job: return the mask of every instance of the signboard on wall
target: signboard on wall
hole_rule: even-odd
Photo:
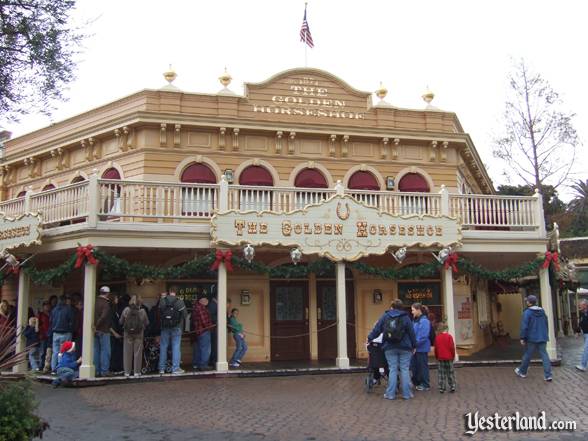
[[[440,287],[440,283],[432,282],[398,282],[398,296],[403,302],[407,306],[417,302],[426,305],[441,305]]]
[[[244,211],[232,210],[214,215],[211,221],[211,234],[213,246],[237,246],[245,244],[297,247],[305,254],[317,254],[335,261],[354,261],[372,254],[380,255],[385,253],[389,247],[432,246],[443,247],[460,243],[462,236],[461,229],[456,219],[448,216],[417,215],[403,216],[393,215],[359,202],[349,195],[336,195],[321,203],[290,212],[256,211]]]
[[[470,294],[460,294],[454,293],[454,300],[456,331],[455,341],[457,345],[473,345],[475,342],[473,332],[473,304]]]
[[[0,219],[0,253],[5,250],[9,250],[21,246],[25,246],[41,243],[41,215],[28,213],[15,218],[11,218],[2,216]]]

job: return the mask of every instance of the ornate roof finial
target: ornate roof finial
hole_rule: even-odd
[[[229,84],[230,84],[232,79],[231,75],[227,72],[227,69],[225,65],[224,72],[224,73],[220,75],[218,79],[223,86],[223,87],[227,88]]]
[[[170,63],[168,71],[164,72],[163,75],[166,81],[168,81],[169,85],[177,78],[177,76],[176,72],[172,69],[172,65]]]
[[[380,86],[375,92],[376,96],[382,100],[384,100],[388,92],[387,88],[384,86],[382,82],[380,82]]]
[[[422,95],[422,99],[427,103],[427,106],[431,106],[431,103],[435,96],[435,95],[430,89],[428,85],[427,84],[426,92]]]

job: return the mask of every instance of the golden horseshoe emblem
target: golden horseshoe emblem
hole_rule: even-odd
[[[348,203],[345,203],[345,213],[341,213],[341,202],[340,202],[337,204],[336,213],[339,218],[339,219],[344,220],[348,219],[350,215],[350,211]]]

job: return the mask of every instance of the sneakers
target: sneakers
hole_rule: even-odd
[[[441,394],[445,393],[445,390],[444,389],[440,389],[439,391]]]
[[[165,370],[160,370],[159,373],[159,375],[164,375],[165,374]]]
[[[585,372],[586,372],[587,369],[583,367],[580,365],[576,365],[575,368],[580,371]]]
[[[171,373],[173,374],[171,375],[180,375],[185,373],[185,371],[183,369],[179,368]]]
[[[240,364],[236,362],[232,362],[234,363],[230,363],[229,366],[235,368],[241,367],[240,366]]]
[[[553,378],[551,377],[546,377],[545,380],[547,382],[552,382],[553,380]]]
[[[455,388],[451,388],[450,391],[451,393],[455,393],[456,391],[456,389]]]
[[[526,378],[527,375],[522,373],[521,372],[519,368],[515,368],[514,371],[516,375],[522,378]]]
[[[126,373],[124,374],[125,378],[130,378],[131,374],[130,376],[130,373]]]
[[[419,385],[414,388],[418,391],[429,391],[430,389],[430,387],[426,387],[421,385]]]
[[[395,397],[385,394],[384,393],[384,398],[388,400],[395,400]]]

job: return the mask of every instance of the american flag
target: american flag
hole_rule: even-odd
[[[305,8],[304,16],[300,32],[300,41],[301,41],[307,44],[310,48],[314,48],[314,45],[312,37],[307,20],[306,15],[306,5]]]

